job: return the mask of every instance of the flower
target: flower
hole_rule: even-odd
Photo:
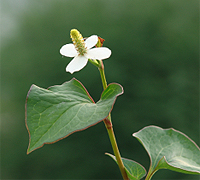
[[[61,55],[68,57],[74,57],[71,62],[67,65],[66,70],[68,72],[73,73],[80,70],[85,67],[88,61],[88,59],[99,60],[105,59],[109,58],[111,54],[111,50],[105,47],[101,47],[91,48],[93,47],[97,44],[98,40],[98,36],[97,35],[93,35],[84,40],[82,36],[77,29],[72,29],[70,33],[73,43],[67,44],[61,47],[60,51]]]

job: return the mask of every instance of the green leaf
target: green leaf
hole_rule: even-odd
[[[191,139],[181,132],[177,131],[172,128],[168,129],[163,129],[159,127],[155,126],[149,126],[144,128],[138,132],[132,135],[137,138],[141,143],[144,147],[149,155],[151,160],[150,169],[148,175],[151,176],[159,169],[168,169],[179,172],[183,173],[192,174],[200,174],[200,149]]]
[[[72,80],[61,85],[53,86],[46,89],[41,88],[35,85],[32,85],[28,93],[26,103],[26,123],[27,129],[29,133],[29,146],[27,152],[28,153],[36,149],[41,147],[45,144],[53,143],[57,141],[66,137],[74,132],[83,130],[91,126],[96,124],[104,119],[108,116],[111,111],[117,96],[123,93],[123,89],[121,85],[114,83],[109,85],[102,94],[100,99],[96,104],[92,99],[82,84],[76,79],[72,79]]]
[[[125,169],[127,173],[129,179],[132,180],[138,180],[145,176],[146,175],[146,171],[144,167],[138,163],[132,160],[124,158],[122,158],[122,161],[125,167]],[[107,153],[105,154],[109,156],[117,163],[117,161],[114,155]]]

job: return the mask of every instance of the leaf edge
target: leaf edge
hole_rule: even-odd
[[[29,95],[33,87],[35,86],[39,88],[42,88],[34,84],[32,84],[27,94],[25,104],[25,125],[29,135],[29,142],[27,150],[27,154],[29,154],[34,151],[42,147],[46,144],[53,144],[63,139],[76,132],[82,131],[99,123],[108,117],[113,108],[114,105],[118,96],[122,95],[124,91],[122,86],[120,84],[116,83],[110,83],[107,87],[111,85],[112,84],[116,84],[120,86],[122,91],[116,95],[114,101],[112,105],[112,107],[107,116],[103,119],[102,119],[95,123],[89,126],[88,126],[85,128],[74,131],[70,133],[65,136],[60,138],[55,141],[51,142],[46,142],[44,143],[40,146],[31,150],[30,152],[29,150],[30,146],[31,138],[30,132],[27,124],[27,103]],[[61,84],[62,85],[68,82],[70,82],[74,80],[81,84],[81,85],[84,89],[94,104],[96,102],[94,101],[85,87],[80,81],[75,78],[73,78],[69,81],[67,81]],[[42,89],[48,90],[49,88],[57,86],[61,86],[59,85],[55,85],[53,86],[49,86],[47,89],[43,88]],[[107,88],[101,93],[100,100],[101,98],[103,93]]]

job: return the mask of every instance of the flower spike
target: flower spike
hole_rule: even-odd
[[[83,38],[79,31],[75,29],[72,29],[70,33],[70,35],[72,39],[73,43],[76,48],[76,49],[79,53],[80,55],[84,55],[87,51],[85,47],[85,43]]]

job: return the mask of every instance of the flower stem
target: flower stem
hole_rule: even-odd
[[[109,115],[105,120],[104,118],[104,123],[106,127],[109,137],[113,150],[115,156],[121,173],[124,180],[128,180],[129,179],[125,170],[124,164],[123,164],[119,150],[117,144],[115,136],[113,129],[111,118],[111,117],[110,113]],[[104,66],[102,61],[100,61],[100,65],[98,69],[99,69],[100,73],[103,86],[104,90],[107,88],[107,84],[104,70]]]
[[[104,66],[102,61],[100,61],[100,65],[99,69],[101,77],[103,87],[104,91],[107,87],[107,83],[104,70]]]

